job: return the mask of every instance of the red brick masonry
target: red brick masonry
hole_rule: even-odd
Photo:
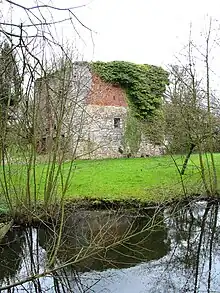
[[[87,100],[87,104],[103,106],[122,106],[126,107],[128,106],[126,100],[126,95],[124,91],[121,87],[117,85],[113,85],[109,83],[107,83],[101,80],[101,78],[97,75],[93,74],[92,79],[92,85],[90,93],[88,95]]]

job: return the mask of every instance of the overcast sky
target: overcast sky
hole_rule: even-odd
[[[140,63],[145,63],[162,65],[174,62],[175,58],[174,56],[179,53],[186,43],[189,38],[190,22],[192,22],[193,34],[195,39],[198,39],[208,19],[207,15],[220,20],[220,0],[202,0],[186,0],[184,1],[172,0],[94,0],[88,4],[88,6],[77,11],[83,22],[97,33],[93,33],[94,39],[94,56],[93,53],[91,42],[87,41],[87,48],[85,52],[85,57],[89,59],[93,58],[96,60],[125,60]],[[73,5],[74,0],[65,2]],[[87,3],[82,1],[77,1],[77,3]],[[64,4],[65,0],[61,2]]]
[[[93,40],[89,31],[78,25],[77,29],[85,43],[79,40],[72,26],[63,24],[59,26],[57,37],[73,43],[85,60],[101,60],[105,61],[116,60],[124,60],[139,63],[145,63],[159,65],[164,65],[177,63],[175,58],[187,43],[189,37],[190,23],[192,23],[193,38],[196,42],[200,43],[200,32],[203,32],[209,17],[220,20],[220,0],[184,0],[186,1],[177,0],[74,0],[16,0],[16,2],[30,7],[36,1],[40,3],[53,3],[59,7],[70,7],[84,4],[88,4],[84,7],[73,10],[81,22],[93,30]],[[13,22],[18,21],[25,22],[25,15],[22,10],[15,9],[13,15]],[[67,17],[61,12],[53,11],[53,16],[55,20]],[[1,12],[5,9],[5,14],[7,14],[3,1]]]

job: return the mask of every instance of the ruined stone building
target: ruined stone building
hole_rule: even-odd
[[[68,142],[68,148],[74,152],[75,157],[86,158],[114,158],[126,156],[130,154],[129,147],[124,147],[124,135],[126,124],[126,119],[129,109],[125,92],[119,85],[115,85],[104,82],[99,76],[92,71],[88,63],[82,62],[72,64],[67,70],[58,71],[44,79],[38,79],[35,86],[37,99],[39,103],[38,115],[40,124],[39,141],[39,150],[44,151],[50,137],[54,139],[58,135]],[[148,156],[161,154],[161,147],[152,144],[148,142],[142,137],[139,148],[135,156]]]

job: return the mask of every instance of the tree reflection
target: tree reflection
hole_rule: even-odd
[[[114,271],[117,276],[113,281],[121,277],[120,273],[129,268],[134,267],[132,275],[137,270],[139,275],[143,274],[143,281],[146,285],[146,292],[215,292],[220,289],[220,279],[217,278],[220,271],[220,231],[219,202],[192,202],[184,206],[173,206],[165,209],[157,210],[153,209],[143,216],[136,216],[124,213],[89,211],[80,212],[65,218],[65,224],[62,228],[62,235],[59,246],[56,246],[59,229],[59,224],[55,224],[47,229],[41,227],[10,231],[7,236],[7,244],[1,246],[0,257],[0,274],[1,286],[30,277],[29,281],[15,287],[13,292],[47,292],[96,292],[96,285],[100,284],[99,289],[104,290],[108,283],[102,280],[108,279],[108,271]],[[55,262],[51,264],[51,255],[55,255]],[[134,292],[145,292],[138,289],[134,286]],[[45,270],[51,270],[50,274],[44,275]],[[31,276],[39,276],[39,277],[31,279]],[[112,292],[110,287],[108,292]]]
[[[24,233],[25,232],[20,229],[13,229],[7,233],[7,235],[0,247],[0,284],[1,284],[5,281],[10,280],[14,278],[20,266],[22,259],[22,249],[24,241]]]
[[[219,241],[220,229],[218,221],[219,203],[208,202],[204,203],[192,203],[180,209],[173,208],[167,209],[167,224],[169,232],[169,236],[171,241],[171,253],[162,266],[166,267],[163,277],[168,288],[173,287],[173,292],[212,292],[212,291],[220,288],[220,283],[215,276],[218,272],[218,264],[213,262],[219,255],[220,242]],[[182,280],[179,282],[178,277]]]
[[[88,256],[91,252],[91,256],[87,257],[73,265],[75,270],[82,272],[93,270],[100,271],[110,268],[124,268],[132,266],[144,261],[148,261],[158,259],[166,255],[170,249],[167,235],[167,231],[163,219],[163,213],[152,210],[143,217],[135,217],[128,214],[124,214],[100,212],[82,212],[67,219],[63,232],[62,245],[60,245],[57,256],[60,262],[67,262],[76,258],[82,249],[86,249]],[[54,237],[54,233],[44,230],[40,230],[40,245],[46,248],[49,254],[51,253],[50,248],[53,247]]]

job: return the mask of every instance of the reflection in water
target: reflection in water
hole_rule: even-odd
[[[218,204],[199,202],[184,206],[177,206],[159,210],[152,209],[144,216],[136,216],[128,214],[120,214],[115,212],[87,211],[79,211],[66,217],[61,238],[60,227],[55,225],[49,229],[40,228],[15,229],[9,232],[4,244],[0,246],[0,286],[3,287],[13,283],[18,282],[18,286],[13,288],[14,292],[52,292],[173,292],[220,292],[220,280],[219,276],[220,268],[220,221]],[[26,278],[31,278],[23,282],[19,283]],[[48,270],[51,274],[43,274]],[[68,264],[63,269],[62,264]],[[2,292],[13,292],[6,290]],[[41,278],[33,277],[37,275]]]
[[[13,278],[13,277],[19,269],[22,260],[22,256],[24,241],[24,236],[22,231],[14,229],[13,231],[9,231],[6,236],[4,240],[3,245],[0,246],[0,280]]]
[[[129,267],[142,261],[146,261],[160,258],[167,254],[169,249],[169,243],[164,241],[167,237],[167,231],[164,222],[163,214],[155,210],[149,210],[145,217],[134,217],[134,215],[121,215],[117,213],[110,212],[90,211],[83,211],[70,216],[66,221],[61,246],[57,254],[59,261],[66,262],[74,256],[79,255],[83,247],[89,257],[84,258],[81,252],[81,261],[78,260],[76,264],[72,267],[78,271],[83,272],[92,270],[101,271],[110,268],[120,268]],[[48,252],[53,245],[54,238],[49,231],[41,230],[40,245],[45,248]],[[103,247],[106,249],[101,249]],[[97,249],[98,253],[96,254]]]

